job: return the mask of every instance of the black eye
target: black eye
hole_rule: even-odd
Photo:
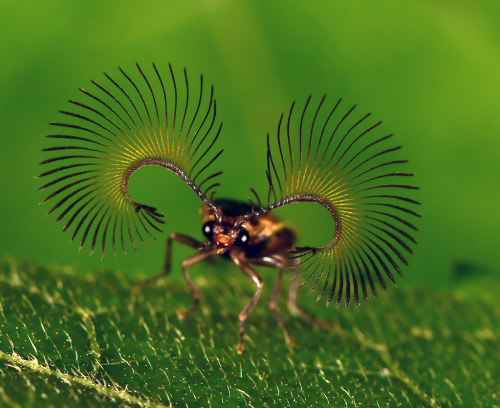
[[[242,228],[239,232],[237,237],[235,241],[235,245],[241,246],[246,245],[249,241],[249,234],[247,230],[243,229]]]
[[[202,230],[203,234],[209,239],[211,239],[213,238],[215,222],[213,221],[208,221],[203,225]]]

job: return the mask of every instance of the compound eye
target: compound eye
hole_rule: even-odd
[[[235,245],[241,246],[246,245],[249,241],[249,234],[247,230],[243,229],[242,228],[239,232],[235,241]]]
[[[208,221],[203,225],[202,230],[203,234],[209,239],[212,239],[214,234],[214,230],[215,222],[213,221]]]

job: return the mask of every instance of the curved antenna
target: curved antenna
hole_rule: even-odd
[[[315,107],[309,95],[302,110],[296,108],[294,101],[286,118],[282,113],[279,120],[275,138],[267,137],[267,166],[266,175],[269,185],[267,207],[249,214],[248,218],[257,217],[281,206],[301,202],[315,202],[326,208],[335,222],[331,240],[321,247],[306,246],[293,248],[289,254],[291,268],[296,268],[295,277],[302,277],[301,286],[311,285],[309,292],[318,291],[318,300],[327,294],[327,304],[334,300],[338,306],[343,296],[348,307],[352,297],[358,306],[360,294],[366,303],[369,289],[376,296],[375,280],[385,289],[384,275],[395,284],[394,272],[401,274],[400,264],[407,265],[407,254],[412,253],[411,244],[417,243],[411,234],[418,229],[408,220],[419,216],[411,207],[420,203],[407,195],[419,188],[406,182],[413,174],[402,170],[408,161],[395,158],[401,147],[390,144],[392,136],[377,133],[381,122],[369,123],[370,114],[356,117],[355,106],[342,111],[340,99],[329,109],[325,108],[325,95]]]
[[[62,131],[46,136],[58,144],[42,150],[53,155],[41,163],[44,167],[51,166],[38,177],[48,180],[39,190],[52,189],[43,202],[54,201],[49,213],[59,211],[57,222],[66,219],[63,231],[73,229],[71,240],[79,236],[81,248],[89,239],[92,253],[98,244],[103,255],[110,240],[115,256],[117,247],[121,247],[126,254],[126,240],[136,250],[136,242],[145,242],[145,236],[151,236],[154,240],[154,231],[161,231],[159,226],[164,223],[164,216],[153,207],[136,201],[129,195],[128,184],[131,176],[139,168],[150,165],[164,167],[179,176],[200,198],[205,204],[216,211],[212,199],[207,197],[207,191],[219,185],[215,182],[202,189],[206,181],[213,179],[222,173],[210,170],[212,164],[222,152],[214,147],[220,133],[222,124],[216,124],[216,106],[212,86],[207,93],[203,85],[203,76],[200,77],[199,96],[189,97],[193,91],[189,84],[187,72],[183,70],[183,81],[176,82],[173,70],[169,63],[169,73],[162,78],[155,64],[152,64],[152,74],[149,79],[143,69],[136,63],[137,72],[134,78],[120,68],[116,79],[105,73],[105,85],[92,80],[93,90],[80,89],[86,101],[68,101],[77,111],[59,111],[67,118],[67,122],[55,122],[50,124]],[[195,183],[199,177],[201,184]]]

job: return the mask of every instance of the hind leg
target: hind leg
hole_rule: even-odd
[[[279,274],[277,278],[268,304],[274,315],[278,323],[282,329],[286,340],[289,345],[293,346],[294,343],[289,331],[285,324],[277,305],[277,301],[282,281],[284,269],[281,267],[279,270]]]
[[[298,284],[297,279],[292,277],[290,284],[288,298],[288,308],[291,314],[297,315],[309,323],[315,326],[319,327],[323,329],[328,329],[332,327],[331,323],[328,322],[321,319],[318,319],[313,316],[302,307],[298,303]]]

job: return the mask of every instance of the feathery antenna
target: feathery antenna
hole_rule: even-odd
[[[410,219],[419,216],[411,207],[420,203],[407,195],[419,188],[405,181],[414,175],[402,170],[408,161],[393,157],[402,147],[389,145],[392,135],[377,135],[380,122],[368,124],[369,114],[356,117],[354,105],[344,113],[340,112],[341,99],[328,111],[324,111],[326,95],[320,101],[316,108],[311,107],[311,96],[309,96],[302,111],[296,114],[294,101],[286,118],[280,117],[275,138],[267,138],[267,152],[268,206],[256,212],[257,216],[282,206],[299,202],[315,202],[325,207],[333,217],[335,225],[331,241],[322,247],[298,247],[289,253],[296,272],[296,277],[303,277],[301,286],[311,284],[310,292],[318,290],[318,300],[328,293],[327,303],[335,301],[338,306],[344,296],[347,307],[352,295],[357,305],[361,296],[366,303],[368,296],[368,287],[376,297],[375,279],[385,289],[384,275],[395,284],[394,272],[400,274],[400,264],[408,265],[406,254],[412,253],[411,244],[417,243],[412,235],[417,229]]]
[[[58,144],[42,150],[54,155],[40,164],[51,167],[38,177],[49,180],[39,190],[53,189],[43,202],[53,201],[49,213],[58,212],[57,221],[65,220],[63,231],[72,230],[71,241],[79,237],[81,248],[90,239],[92,252],[99,243],[103,255],[107,242],[111,241],[114,254],[118,245],[126,253],[127,241],[135,250],[137,241],[145,243],[145,235],[155,238],[154,231],[161,231],[160,225],[164,223],[164,216],[153,207],[136,202],[128,193],[128,181],[136,170],[147,165],[161,166],[170,170],[186,182],[205,204],[215,209],[211,198],[207,198],[207,192],[219,185],[214,182],[202,191],[202,186],[222,173],[208,170],[223,150],[214,151],[222,124],[216,124],[216,104],[212,86],[207,99],[204,88],[203,76],[200,77],[199,97],[192,98],[186,69],[183,73],[183,86],[178,87],[172,67],[169,63],[170,74],[163,79],[154,63],[152,77],[148,79],[141,67],[137,64],[138,78],[134,79],[120,68],[116,79],[105,73],[106,86],[91,80],[94,90],[79,89],[87,101],[68,101],[77,111],[59,111],[68,121],[50,123],[61,131],[47,136]]]

